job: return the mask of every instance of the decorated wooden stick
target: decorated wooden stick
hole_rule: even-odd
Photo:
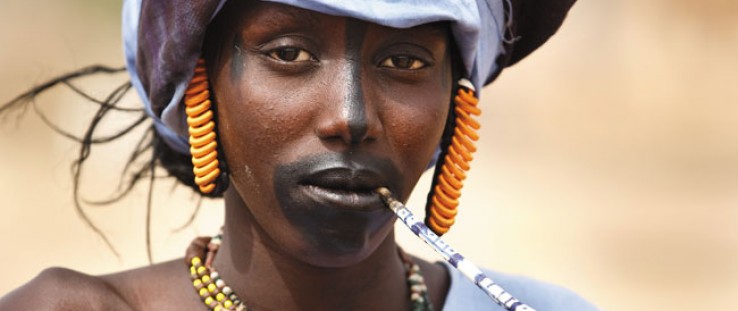
[[[402,203],[393,198],[391,193],[387,188],[381,187],[376,190],[384,202],[413,233],[430,246],[447,261],[481,289],[497,304],[509,311],[536,311],[533,308],[519,301],[488,277],[475,265],[453,249],[438,236],[434,233],[421,221],[414,217],[410,210],[405,207]]]

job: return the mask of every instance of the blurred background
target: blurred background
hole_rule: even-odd
[[[577,3],[559,33],[544,47],[510,69],[483,91],[483,114],[480,148],[462,198],[460,218],[446,240],[479,264],[496,270],[533,277],[569,287],[605,310],[652,310],[737,309],[738,303],[738,157],[738,2],[730,0],[686,1],[682,0],[614,1],[593,0]],[[19,111],[0,119],[0,234],[0,295],[18,287],[48,266],[62,266],[93,274],[104,274],[147,264],[145,243],[146,183],[141,183],[126,200],[108,207],[87,208],[89,215],[113,243],[120,256],[115,256],[74,211],[70,165],[79,153],[79,146],[48,129],[30,107],[21,118]],[[123,65],[119,32],[120,1],[74,0],[0,1],[0,102],[4,102],[51,77],[91,64]],[[219,201],[205,201],[193,224],[177,232],[195,210],[197,199],[189,191],[164,180],[155,186],[152,241],[154,262],[181,257],[192,236],[213,234],[221,223],[222,209]],[[106,199],[115,191],[122,167],[141,130],[117,142],[94,148],[80,186],[85,200]],[[47,117],[71,132],[82,134],[96,108],[61,86],[38,99],[37,104]],[[78,85],[102,98],[125,79],[125,75],[78,81]],[[437,258],[403,228],[398,227],[399,239],[406,248],[433,260]],[[429,181],[426,175],[409,204],[421,214]],[[116,129],[133,119],[122,114],[105,120],[105,129]],[[132,107],[138,102],[134,95],[125,99]]]

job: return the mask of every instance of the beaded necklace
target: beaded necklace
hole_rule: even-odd
[[[212,264],[222,240],[222,232],[210,238],[198,238],[193,241],[188,249],[185,259],[190,268],[190,273],[192,284],[204,303],[210,311],[245,311],[249,310],[245,304],[232,289],[225,282],[215,270]],[[421,274],[419,266],[413,262],[402,250],[398,248],[398,253],[406,271],[408,286],[410,290],[410,299],[412,303],[411,311],[434,311],[428,296],[427,287]],[[201,253],[205,253],[205,262],[201,257]]]

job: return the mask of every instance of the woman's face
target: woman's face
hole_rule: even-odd
[[[425,25],[409,29],[394,29],[352,19],[327,15],[273,3],[236,1],[228,10],[238,10],[238,14],[228,14],[229,29],[218,34],[217,53],[209,60],[211,79],[218,109],[218,131],[231,176],[231,191],[236,191],[244,204],[239,204],[252,221],[253,227],[270,238],[284,252],[311,264],[322,266],[338,266],[360,261],[371,253],[391,235],[394,216],[371,190],[384,185],[405,201],[430,161],[439,142],[447,117],[452,86],[451,60],[446,29],[442,24]]]

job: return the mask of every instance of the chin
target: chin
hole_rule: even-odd
[[[384,243],[393,238],[391,234],[394,222],[394,215],[380,211],[374,212],[349,212],[332,219],[335,221],[317,222],[322,224],[316,228],[313,223],[307,226],[302,217],[300,224],[294,224],[300,233],[299,241],[301,245],[296,255],[300,260],[308,264],[319,267],[334,268],[350,266],[361,262],[370,256]]]
[[[360,262],[375,252],[377,248],[389,238],[395,219],[394,213],[386,207],[374,190],[379,187],[388,187],[402,193],[404,179],[395,165],[388,159],[374,157],[361,153],[350,154],[330,153],[304,157],[294,162],[278,166],[275,170],[273,179],[276,198],[283,228],[282,232],[272,232],[290,240],[281,247],[301,260],[315,266],[330,267],[346,266]]]

